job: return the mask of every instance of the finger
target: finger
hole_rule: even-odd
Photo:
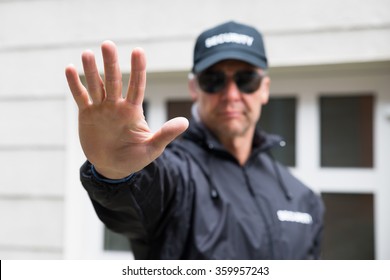
[[[82,84],[76,69],[73,65],[70,65],[66,67],[65,72],[68,84],[71,91],[74,99],[80,111],[85,109],[85,108],[89,106],[89,100],[88,93],[86,89]]]
[[[146,59],[144,51],[140,47],[133,50],[131,57],[131,71],[126,100],[129,102],[136,105],[141,105],[144,98],[144,94],[146,86]]]
[[[106,101],[115,101],[119,99],[122,94],[122,77],[119,66],[118,58],[117,49],[114,43],[110,41],[105,41],[102,45],[102,51],[104,63],[105,82],[106,96]]]
[[[162,150],[163,149],[171,142],[182,133],[187,129],[189,124],[187,119],[183,117],[177,117],[166,122],[153,136],[151,140],[152,145],[158,150]]]
[[[88,88],[89,94],[94,104],[100,104],[104,98],[105,93],[104,90],[104,85],[97,68],[96,63],[95,57],[92,51],[88,50],[82,54],[82,59],[85,76]]]

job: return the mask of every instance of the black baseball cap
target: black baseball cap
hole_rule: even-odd
[[[218,62],[228,59],[234,59],[243,61],[258,67],[264,70],[268,68],[268,64],[263,39],[261,33],[253,27],[232,21],[230,21],[207,30],[201,33],[197,38],[194,50],[193,64],[192,73],[199,73]]]

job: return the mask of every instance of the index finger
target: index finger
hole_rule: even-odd
[[[131,103],[135,105],[141,105],[144,98],[144,94],[146,86],[146,57],[144,52],[141,48],[137,48],[133,50],[131,57],[131,71],[126,100]]]

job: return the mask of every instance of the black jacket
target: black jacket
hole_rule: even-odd
[[[290,174],[285,167],[274,161],[269,155],[269,149],[279,144],[280,138],[257,132],[254,138],[252,155],[244,166],[240,166],[234,157],[225,150],[201,124],[192,122],[189,129],[181,137],[170,144],[161,156],[141,171],[122,181],[112,183],[95,173],[87,161],[81,168],[81,180],[91,199],[98,216],[108,228],[125,235],[130,239],[135,258],[140,259],[319,259],[323,222],[323,203],[319,197]]]

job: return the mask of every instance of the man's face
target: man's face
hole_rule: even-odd
[[[262,70],[242,61],[234,60],[225,60],[214,65],[205,71],[224,73],[227,77],[225,86],[214,93],[205,92],[199,85],[200,82],[194,79],[190,85],[191,94],[194,100],[198,102],[198,111],[201,120],[219,139],[229,137],[227,138],[243,137],[247,136],[252,137],[256,124],[260,117],[261,109],[262,105],[268,103],[269,89],[270,81],[268,77],[262,77],[261,86],[251,93],[246,93],[238,87],[232,76],[241,77],[235,73],[250,73],[254,71],[262,76],[264,74]]]

